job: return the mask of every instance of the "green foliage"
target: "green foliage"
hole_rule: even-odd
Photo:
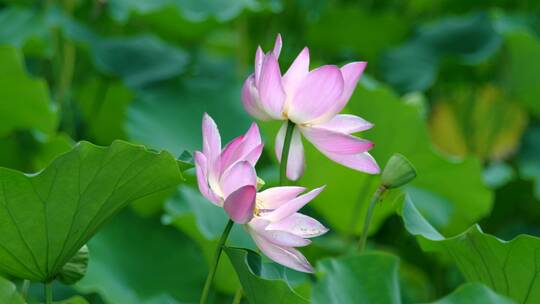
[[[187,61],[187,54],[182,50],[169,45],[155,37],[148,35],[125,38],[104,39],[94,45],[92,54],[97,68],[106,73],[118,76],[124,80],[127,85],[134,86],[142,86],[153,82],[170,78],[177,75],[182,72]]]
[[[4,278],[0,277],[0,301],[1,303],[10,304],[24,304],[25,302],[17,291],[16,287],[13,283],[9,281]]]
[[[127,118],[127,133],[129,138],[148,144],[153,147],[165,148],[179,156],[184,150],[192,151],[201,149],[201,133],[200,129],[202,116],[205,111],[220,123],[220,129],[222,138],[227,141],[246,131],[249,126],[250,120],[241,105],[240,100],[241,83],[233,78],[229,70],[233,68],[228,62],[213,62],[214,66],[199,65],[205,76],[183,79],[179,82],[168,83],[140,91],[138,96],[130,105]]]
[[[133,93],[120,83],[106,81],[98,79],[94,79],[84,84],[79,91],[78,98],[84,120],[88,125],[87,134],[95,139],[96,143],[105,145],[109,144],[116,139],[125,139],[126,137],[124,125],[124,121],[127,113],[127,108],[133,97]]]
[[[441,252],[447,254],[456,264],[467,281],[472,282],[481,282],[500,294],[505,295],[521,303],[534,303],[540,300],[540,287],[536,279],[540,269],[538,255],[540,248],[540,239],[527,235],[521,235],[508,242],[499,239],[483,232],[477,224],[457,236],[446,238],[439,233],[421,214],[411,200],[406,200],[401,213],[406,229],[417,237],[424,250]]]
[[[361,255],[344,257],[324,260],[319,263],[318,268],[321,278],[319,282],[313,287],[313,303],[401,303],[400,288],[398,280],[398,275],[399,259],[394,256],[382,253],[378,253],[374,252]]]
[[[469,64],[481,62],[493,54],[501,44],[501,38],[495,30],[490,18],[484,13],[461,17],[450,17],[419,28],[415,36],[404,45],[388,52],[382,66],[383,79],[395,87],[401,92],[424,90],[432,85],[437,76],[439,62],[445,56],[455,56],[463,63]]]
[[[432,304],[471,304],[482,303],[505,304],[515,303],[509,299],[497,294],[490,289],[481,284],[477,283],[468,283],[459,287],[458,289],[442,299],[432,302]]]
[[[73,140],[64,134],[58,134],[52,137],[44,138],[36,138],[31,131],[17,131],[4,138],[0,138],[0,165],[16,169],[27,172],[34,172],[40,170],[46,166],[57,156],[70,150],[73,145]]]
[[[56,126],[56,113],[49,101],[49,93],[46,84],[43,80],[34,79],[27,74],[24,67],[20,53],[17,49],[7,46],[0,46],[0,122],[0,137],[5,136],[11,132],[18,129],[33,129],[48,134],[52,133]]]
[[[348,53],[354,54],[355,60],[369,60],[371,69],[372,62],[378,59],[381,51],[399,42],[404,38],[411,25],[402,23],[397,12],[369,12],[349,6],[337,7],[331,10],[326,10],[319,21],[309,25],[306,39],[312,51],[319,52],[324,51],[341,52],[344,50]],[[336,28],[363,28],[372,26],[373,24],[377,24],[377,31],[367,31],[361,35],[353,35],[348,31],[336,31]]]
[[[88,304],[89,302],[84,298],[80,296],[75,296],[73,297],[56,303],[61,304]]]
[[[510,91],[515,97],[526,105],[535,116],[540,116],[540,88],[535,80],[536,73],[540,67],[540,58],[537,57],[540,52],[540,41],[530,33],[523,31],[518,31],[507,34],[506,48],[509,56],[508,71],[504,75],[505,84]]]
[[[317,267],[318,274],[317,279],[312,288],[311,303],[376,303],[387,304],[404,302],[404,298],[400,284],[400,263],[398,257],[382,252],[369,252],[362,254],[357,254],[334,258],[328,258],[320,261]],[[262,263],[259,255],[252,251],[236,248],[227,247],[225,249],[239,276],[247,298],[252,303],[302,303],[307,301],[296,293],[282,267],[271,263]],[[466,283],[445,297],[431,303],[435,304],[468,303],[494,303],[509,304],[514,302],[479,283]]]
[[[206,111],[217,121],[224,143],[246,131],[253,119],[246,114],[240,99],[243,81],[252,71],[256,45],[268,52],[277,33],[283,34],[280,68],[283,73],[303,46],[309,46],[311,67],[361,60],[370,63],[346,110],[376,124],[374,128],[358,135],[375,143],[372,154],[382,167],[394,153],[402,153],[418,171],[412,183],[386,192],[375,208],[368,245],[378,251],[355,252],[369,200],[382,178],[357,172],[331,162],[305,140],[306,170],[298,185],[312,188],[327,184],[325,191],[301,211],[316,218],[332,230],[301,250],[318,271],[311,277],[268,262],[239,224],[233,228],[212,287],[211,303],[230,303],[239,286],[244,288],[244,303],[505,303],[535,303],[540,301],[536,277],[540,189],[539,92],[537,75],[540,68],[539,5],[533,1],[501,0],[494,4],[483,1],[441,0],[382,1],[185,0],[31,1],[11,0],[0,4],[0,167],[0,220],[0,292],[0,303],[22,303],[22,278],[54,282],[55,303],[130,304],[197,303],[219,237],[227,220],[226,214],[199,194],[194,176],[192,152],[201,149],[201,117]],[[257,166],[258,175],[271,187],[278,181],[273,142],[278,123],[261,123],[266,149]],[[43,303],[43,284],[31,282],[28,303]],[[74,255],[87,243],[89,247],[88,274],[71,286],[84,272],[87,255]],[[170,152],[158,152],[116,140],[131,141]],[[115,215],[130,202],[130,209]]]
[[[176,1],[168,0],[152,2],[142,2],[134,0],[112,0],[109,6],[111,16],[119,21],[126,21],[131,13],[146,14],[160,10],[169,7],[173,7],[180,12],[187,18],[192,21],[199,21],[211,16],[221,20],[229,20],[240,14],[245,7],[250,8],[254,8],[258,7],[257,1],[249,0],[237,0],[224,3],[218,0],[209,0],[202,2],[196,0]]]
[[[11,45],[21,48],[30,53],[43,55],[45,53],[50,53],[51,50],[40,38],[47,35],[47,29],[44,25],[45,19],[43,15],[36,11],[20,7],[14,6],[5,9],[0,12],[0,22],[5,25],[0,30],[0,43]]]
[[[239,248],[226,247],[225,251],[235,268],[245,294],[250,303],[256,304],[263,303],[309,303],[308,299],[304,298],[293,290],[287,281],[286,270],[283,266],[272,263],[263,263],[260,256],[253,251]]]
[[[83,141],[71,151],[58,157],[43,171],[36,175],[26,175],[20,172],[0,167],[0,178],[1,190],[0,227],[3,232],[0,237],[0,270],[14,276],[25,279],[44,282],[54,279],[64,265],[99,229],[109,219],[130,202],[164,189],[176,186],[182,177],[174,158],[166,152],[157,153],[151,152],[140,146],[136,146],[116,140],[111,146],[106,148],[98,147]]]
[[[540,126],[534,126],[528,130],[524,137],[521,149],[519,155],[518,162],[521,175],[525,178],[533,181],[535,185],[534,188],[534,192],[537,198],[540,200]]]
[[[184,234],[162,225],[156,219],[141,219],[127,209],[119,215],[89,242],[91,257],[87,275],[76,285],[76,289],[85,293],[97,292],[109,303],[163,303],[158,298],[172,298],[171,303],[196,302],[200,294],[207,270],[202,256],[194,241]]]

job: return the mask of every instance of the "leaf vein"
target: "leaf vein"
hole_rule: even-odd
[[[125,168],[118,179],[115,183],[113,190],[107,197],[101,205],[99,209],[89,222],[84,231],[80,235],[76,242],[73,244],[78,244],[83,237],[84,237],[95,220],[98,217],[109,200],[117,191],[117,186],[122,179],[126,173],[140,158],[145,157],[143,156],[135,159]],[[66,246],[66,241],[63,246],[61,253],[55,263],[53,269],[56,269],[58,267],[58,263],[63,260],[65,254],[64,253]],[[77,209],[74,215],[72,221],[80,214],[80,209]],[[95,181],[96,174],[93,179],[86,188],[89,188],[89,185]],[[67,240],[69,238],[69,234],[66,239]],[[103,165],[104,168],[107,165]],[[145,170],[143,168],[141,171]],[[70,233],[71,236],[71,230]]]
[[[1,181],[0,179],[0,184],[2,189],[2,193],[4,198],[6,211],[10,218],[20,238],[31,255],[35,265],[38,270],[41,274],[42,275],[44,275],[43,271],[40,267],[34,252],[33,251],[30,247],[26,240],[23,236],[11,212],[7,198],[5,194],[5,184],[3,178]]]

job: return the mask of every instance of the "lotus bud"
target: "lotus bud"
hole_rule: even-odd
[[[416,170],[410,161],[401,154],[393,154],[387,163],[383,171],[381,181],[383,186],[388,189],[397,188],[402,186],[408,183],[416,177]]]

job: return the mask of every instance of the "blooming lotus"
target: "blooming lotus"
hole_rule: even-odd
[[[253,211],[255,204],[257,177],[254,167],[261,154],[263,146],[257,125],[254,122],[245,134],[234,139],[222,149],[219,130],[210,115],[204,114],[202,125],[203,143],[203,152],[195,151],[194,156],[198,186],[203,196],[216,205],[222,207],[233,221],[243,224],[248,222],[253,216]]]
[[[347,104],[367,63],[363,62],[352,62],[340,68],[334,65],[325,65],[309,71],[309,51],[307,47],[302,50],[284,75],[281,75],[278,60],[283,42],[278,34],[273,50],[265,54],[259,46],[256,52],[254,73],[247,78],[242,88],[242,99],[245,109],[254,117],[261,120],[281,120],[285,121],[277,134],[275,152],[280,162],[288,123],[292,121],[295,125],[292,135],[286,171],[287,177],[292,180],[297,180],[303,173],[305,160],[301,134],[328,158],[347,167],[372,174],[379,173],[380,170],[376,162],[368,152],[374,145],[370,142],[350,134],[370,129],[373,125],[360,117],[348,114],[339,114]]]
[[[245,225],[246,229],[262,252],[272,260],[278,263],[296,270],[304,272],[313,272],[313,268],[301,252],[294,248],[305,246],[311,243],[310,238],[322,235],[329,230],[316,220],[298,212],[302,207],[317,196],[323,189],[323,187],[315,189],[305,194],[299,195],[307,189],[302,187],[292,186],[278,187],[270,188],[257,194],[256,199],[255,213],[253,219]]]
[[[209,115],[205,114],[202,121],[203,145],[203,152],[195,151],[194,155],[198,185],[200,191],[210,202],[223,207],[232,220],[241,224],[245,224],[246,229],[262,252],[276,262],[299,271],[312,272],[312,268],[307,260],[295,247],[305,246],[310,243],[309,239],[323,234],[329,230],[311,217],[296,212],[323,191],[322,187],[301,195],[306,189],[302,187],[290,186],[270,188],[259,193],[256,191],[257,177],[254,167],[261,154],[263,146],[257,125],[253,124],[245,134],[234,139],[222,149],[220,134],[216,124]]]

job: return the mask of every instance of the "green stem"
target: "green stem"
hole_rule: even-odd
[[[238,287],[235,293],[232,304],[240,304],[243,296],[243,290],[241,286],[239,287]]]
[[[362,235],[358,245],[359,251],[362,252],[365,248],[367,240],[369,228],[375,206],[378,201],[383,193],[386,191],[386,187],[385,187],[381,185],[377,189],[374,194],[370,203],[368,209],[364,222],[363,230],[362,231]]]
[[[53,302],[53,295],[52,282],[48,282],[44,284],[45,296],[45,303],[48,304],[52,304]]]
[[[21,291],[21,295],[24,300],[28,299],[27,298],[28,292],[30,285],[30,281],[28,280],[24,280],[22,284]]]
[[[206,303],[208,298],[210,289],[217,270],[217,268],[222,251],[224,245],[227,239],[234,224],[233,220],[229,220],[218,242],[213,262],[209,271],[201,297],[200,302],[202,304]]]
[[[283,146],[282,151],[280,169],[280,184],[281,186],[286,184],[287,179],[286,175],[288,159],[289,155],[290,146],[295,125],[292,121],[288,120],[287,128]]]

